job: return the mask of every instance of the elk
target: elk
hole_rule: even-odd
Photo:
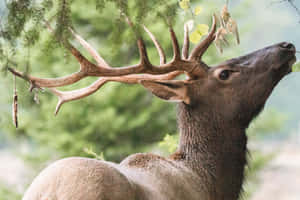
[[[164,157],[148,153],[138,153],[125,158],[120,164],[92,159],[75,157],[62,159],[50,165],[38,175],[24,195],[23,200],[161,200],[237,200],[241,194],[247,150],[247,138],[245,131],[251,121],[263,108],[265,103],[273,89],[282,78],[291,72],[291,67],[295,60],[295,48],[293,44],[285,42],[270,46],[241,57],[228,60],[214,67],[210,67],[201,60],[203,55],[216,37],[216,17],[214,16],[210,32],[204,40],[195,46],[193,50],[189,52],[189,40],[187,26],[185,32],[182,54],[173,28],[169,27],[173,48],[174,57],[170,62],[166,62],[164,51],[152,33],[145,27],[160,55],[160,66],[155,66],[149,61],[145,44],[141,36],[136,39],[140,56],[140,64],[124,67],[110,67],[93,47],[77,34],[72,32],[75,38],[92,56],[97,64],[93,63],[87,59],[73,46],[69,43],[69,50],[78,61],[80,65],[80,71],[65,77],[52,79],[34,77],[11,68],[9,70],[14,74],[30,82],[32,88],[49,88],[51,92],[57,96],[59,100],[56,110],[56,114],[64,103],[91,95],[108,82],[114,81],[130,84],[140,84],[162,100],[178,102],[178,124],[180,135],[180,141],[177,151],[168,157]],[[94,84],[82,89],[64,92],[54,88],[72,84],[88,76],[95,76],[100,77]],[[188,78],[184,80],[174,79],[181,74],[186,74]]]

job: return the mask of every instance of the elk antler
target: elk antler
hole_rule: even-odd
[[[99,66],[104,66],[102,67],[108,68],[110,67],[106,62],[97,52],[93,47],[80,36],[74,32],[70,27],[69,30],[70,30],[72,34],[83,47],[89,52],[96,61]]]
[[[49,88],[51,92],[59,98],[59,100],[55,111],[55,115],[57,115],[62,105],[67,102],[83,98],[90,95],[94,93],[103,86],[106,82],[112,81],[130,84],[137,84],[141,80],[169,80],[173,79],[183,73],[182,71],[174,71],[176,72],[171,72],[167,74],[161,75],[150,75],[144,74],[134,75],[130,75],[119,77],[104,77],[100,78],[95,82],[88,87],[76,90],[63,92],[53,88]],[[144,29],[148,34],[152,40],[156,47],[160,57],[160,64],[165,64],[166,58],[164,51],[160,44],[155,37],[149,30],[145,25]],[[93,49],[85,40],[78,36],[77,39],[87,50]],[[94,55],[97,55],[98,60],[105,63],[105,62],[102,58],[97,52],[93,52]],[[74,32],[71,33],[74,34]],[[106,66],[109,67],[109,65]]]
[[[166,57],[163,49],[160,44],[152,33],[148,30],[146,26],[144,26],[144,29],[148,34],[156,47],[160,57],[160,65],[162,65],[166,63]]]
[[[213,22],[212,29],[206,38],[194,48],[189,58],[191,60],[197,60],[201,61],[201,59],[203,55],[206,51],[210,45],[215,39],[216,35],[215,36],[216,30],[216,20],[217,18],[215,14],[213,16]]]
[[[153,34],[144,26],[144,29],[150,37],[156,47],[160,57],[160,65],[158,66],[152,65],[148,57],[145,44],[141,36],[138,37],[137,41],[140,57],[140,63],[135,65],[123,67],[118,67],[114,68],[108,65],[106,61],[99,55],[93,47],[80,36],[71,29],[69,29],[74,37],[92,56],[95,60],[97,64],[92,63],[86,58],[71,44],[67,42],[67,47],[73,56],[76,58],[80,65],[80,69],[79,71],[67,76],[58,78],[38,78],[18,71],[9,67],[9,71],[19,77],[23,78],[31,83],[31,88],[37,87],[40,88],[44,87],[49,88],[52,93],[59,97],[59,101],[55,113],[57,114],[62,104],[66,102],[83,98],[94,93],[106,83],[112,81],[131,84],[136,84],[140,82],[140,80],[172,80],[177,76],[185,72],[192,78],[200,76],[207,67],[201,60],[202,55],[213,41],[215,37],[216,27],[216,18],[214,14],[212,29],[208,36],[200,43],[196,46],[188,58],[189,51],[188,27],[185,28],[185,33],[182,58],[181,59],[179,44],[175,33],[172,27],[169,28],[173,47],[174,58],[168,63],[166,63],[166,56],[161,46]],[[88,76],[102,77],[88,87],[72,91],[60,91],[54,88],[72,84]],[[54,32],[47,21],[46,24],[47,28],[52,32]],[[131,27],[133,26],[132,22],[126,17],[128,23]]]
[[[190,44],[189,37],[189,29],[188,24],[185,24],[184,27],[184,40],[182,50],[182,58],[184,59],[188,59],[189,49]]]
[[[183,73],[184,72],[178,71],[174,71],[176,72],[171,72],[167,74],[161,75],[152,75],[142,74],[134,75],[130,75],[119,77],[104,77],[100,78],[88,87],[76,90],[63,92],[53,88],[49,88],[51,92],[57,96],[59,100],[57,106],[56,105],[55,115],[58,113],[62,105],[63,104],[67,102],[80,99],[88,96],[94,93],[99,89],[106,83],[111,81],[124,83],[129,84],[135,84],[139,83],[140,80],[171,80]]]

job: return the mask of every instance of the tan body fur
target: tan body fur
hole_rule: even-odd
[[[137,154],[131,156],[126,159],[119,165],[110,162],[106,162],[93,159],[81,158],[69,158],[58,161],[54,163],[44,170],[34,181],[24,196],[23,200],[115,200],[183,200],[181,199],[197,200],[201,195],[201,199],[206,200],[205,193],[201,188],[201,183],[196,173],[184,166],[182,162],[164,158],[150,154]]]

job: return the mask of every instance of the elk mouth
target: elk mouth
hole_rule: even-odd
[[[270,62],[270,63],[272,67],[271,67],[275,72],[278,75],[282,78],[284,76],[292,72],[292,66],[296,61],[296,47],[291,43],[285,42],[281,42],[283,43],[276,44],[272,46],[268,47],[264,49],[268,55],[270,52],[270,59],[266,59],[266,63]]]
[[[292,72],[292,67],[295,62],[296,64],[296,59],[295,52],[292,57],[284,64],[282,65],[284,66],[280,67],[286,69],[286,74],[285,72],[286,75]]]
[[[279,43],[280,48],[285,52],[286,56],[286,61],[280,68],[286,69],[286,73],[284,74],[288,74],[292,72],[292,67],[293,65],[296,61],[296,49],[294,45],[290,43],[284,42],[280,44]]]
[[[294,45],[290,43],[284,42],[278,45],[279,47],[281,52],[280,59],[283,60],[282,65],[277,69],[284,75],[286,75],[292,72],[292,67],[293,65],[296,61],[296,49]]]

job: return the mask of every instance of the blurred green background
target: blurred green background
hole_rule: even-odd
[[[20,199],[23,192],[40,170],[55,160],[70,156],[94,157],[99,154],[107,160],[118,162],[130,154],[137,152],[153,152],[166,155],[173,151],[177,141],[176,112],[175,104],[167,103],[155,98],[140,86],[115,83],[109,83],[93,95],[81,100],[64,104],[58,116],[53,115],[57,101],[56,97],[47,92],[38,92],[40,104],[36,104],[33,99],[34,95],[28,92],[29,85],[22,80],[17,80],[17,85],[19,96],[19,115],[20,127],[15,130],[11,117],[11,107],[13,92],[13,77],[4,73],[0,77],[0,164],[0,200],[11,200]],[[261,169],[273,160],[279,152],[280,148],[297,140],[295,135],[299,134],[300,106],[299,96],[300,90],[300,73],[293,73],[280,82],[270,98],[263,113],[253,122],[248,131],[250,140],[249,147],[252,153],[247,171],[248,177],[245,186],[245,196],[250,199],[255,197],[255,193],[262,182],[257,176]],[[300,44],[300,26],[299,22],[300,18],[292,7],[287,3],[274,3],[270,0],[263,1],[255,0],[231,0],[229,6],[232,16],[238,21],[241,39],[241,45],[237,46],[233,44],[225,49],[225,53],[220,56],[213,44],[203,59],[211,66],[229,58],[244,54],[271,44],[286,41],[293,42],[298,48]],[[138,52],[134,41],[129,30],[124,28],[124,33],[116,43],[115,19],[119,16],[114,6],[108,5],[100,14],[96,7],[94,1],[73,1],[71,9],[72,22],[76,30],[97,49],[108,62],[115,66],[121,66],[138,62]],[[18,62],[22,61],[17,69],[24,70],[29,64],[32,74],[44,77],[56,77],[66,75],[77,70],[79,66],[72,57],[68,57],[62,48],[49,48],[49,35],[45,30],[40,37],[40,41],[28,51],[25,47],[16,57]],[[224,0],[205,1],[191,0],[193,6],[200,5],[204,8],[203,13],[195,19],[200,23],[210,24],[212,13],[220,10],[224,4]],[[158,38],[170,58],[172,49],[168,31],[164,23],[155,20],[146,25]],[[175,28],[178,38],[183,38],[183,24],[187,17],[179,10],[178,17],[173,19],[176,23]],[[150,58],[156,65],[159,61],[156,49],[145,35]],[[87,86],[96,79],[90,78],[63,89],[68,90]],[[8,13],[3,0],[0,0],[0,10],[1,16]],[[300,3],[295,2],[300,8]]]

